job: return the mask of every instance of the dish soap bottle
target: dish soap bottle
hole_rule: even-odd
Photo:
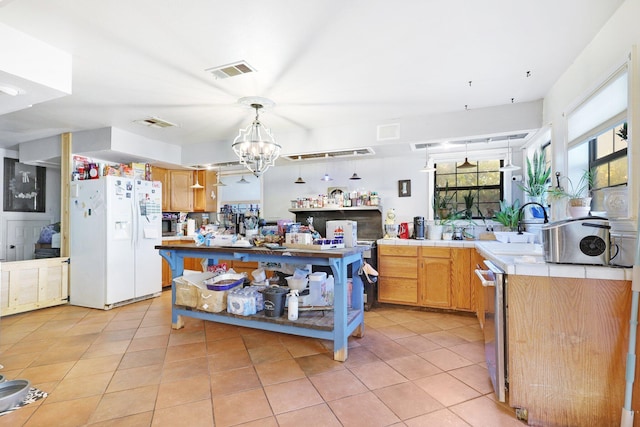
[[[298,319],[298,291],[292,289],[288,297],[288,320],[294,321]]]

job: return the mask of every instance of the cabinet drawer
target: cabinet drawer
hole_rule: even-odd
[[[378,267],[379,269],[379,274],[386,277],[407,278],[416,279],[418,276],[418,264],[416,258],[404,257],[394,257],[386,256],[380,258]]]
[[[413,304],[417,304],[417,280],[391,278],[381,277],[379,280],[379,284],[378,299],[382,302],[398,303]]]
[[[417,257],[418,253],[418,246],[406,246],[384,245],[378,245],[378,252],[380,256],[390,255],[392,256],[396,256]]]
[[[421,254],[423,257],[438,258],[450,258],[450,248],[442,247],[421,247]]]

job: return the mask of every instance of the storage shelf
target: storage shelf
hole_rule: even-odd
[[[368,206],[346,207],[341,207],[337,206],[333,207],[313,208],[301,208],[289,209],[289,212],[295,213],[298,212],[317,212],[340,211],[377,211],[382,212],[382,206],[378,205],[376,206]]]

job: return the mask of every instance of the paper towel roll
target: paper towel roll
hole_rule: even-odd
[[[193,219],[187,219],[187,235],[190,236],[194,235],[195,233],[195,220]]]

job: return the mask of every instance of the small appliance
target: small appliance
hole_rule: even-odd
[[[173,214],[163,214],[162,223],[162,236],[176,236],[177,234],[178,228],[177,215]]]
[[[415,218],[414,216],[414,238],[418,240],[424,240],[425,238],[425,226],[424,217],[420,216],[416,216]]]
[[[542,227],[545,261],[551,263],[597,265],[609,265],[611,257],[610,248],[610,227],[609,222],[606,218],[598,217],[585,217],[569,219],[547,224]]]
[[[398,237],[402,239],[409,239],[409,228],[408,223],[404,222],[399,224],[398,231]]]

